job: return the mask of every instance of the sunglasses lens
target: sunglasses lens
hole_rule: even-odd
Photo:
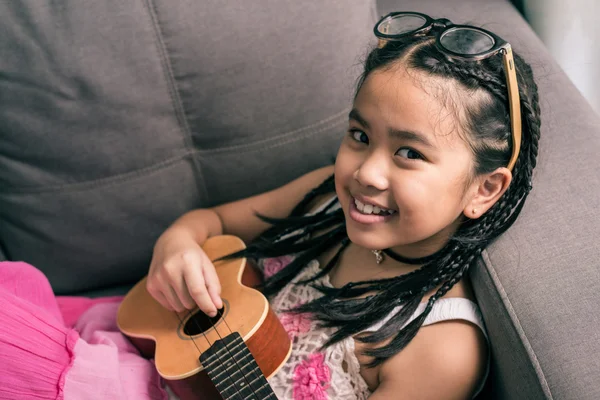
[[[378,25],[377,28],[378,32],[384,35],[399,35],[407,33],[423,27],[426,23],[426,19],[418,15],[406,14],[399,14],[387,18]]]
[[[488,51],[494,47],[495,41],[491,36],[484,32],[479,30],[468,28],[458,28],[456,29],[452,29],[444,33],[442,37],[440,37],[440,44],[446,49],[455,53],[469,55],[474,55]]]

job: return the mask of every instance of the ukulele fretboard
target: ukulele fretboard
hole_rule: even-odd
[[[233,333],[216,342],[200,356],[200,360],[212,382],[225,400],[252,400],[277,399],[266,379],[239,333]]]

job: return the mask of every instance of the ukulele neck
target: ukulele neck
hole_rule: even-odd
[[[260,400],[267,399],[278,400],[255,360],[239,333],[235,332],[216,342],[200,356],[200,361],[211,380],[220,393],[224,400]]]

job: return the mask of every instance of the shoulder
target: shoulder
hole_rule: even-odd
[[[477,388],[486,368],[487,358],[487,342],[480,328],[466,321],[460,320],[449,320],[422,327],[406,348],[385,362],[379,369],[379,385],[371,399],[388,399],[391,394],[397,399],[400,392],[405,399],[470,399]]]

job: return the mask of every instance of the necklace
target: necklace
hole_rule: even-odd
[[[442,249],[430,255],[424,257],[416,258],[411,258],[405,257],[389,249],[379,250],[371,250],[375,257],[376,263],[379,264],[384,261],[384,254],[395,260],[406,264],[415,265],[419,265],[428,263],[436,259],[441,256],[444,252],[445,248]]]
[[[383,261],[383,257],[384,258],[381,250],[371,250],[371,252],[375,255],[376,263],[379,264]]]

